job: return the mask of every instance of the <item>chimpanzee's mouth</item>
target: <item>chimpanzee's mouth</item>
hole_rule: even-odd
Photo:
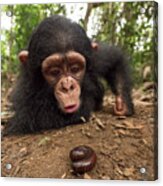
[[[74,104],[72,105],[71,105],[64,107],[65,112],[68,113],[72,113],[77,111],[79,107],[79,104]]]

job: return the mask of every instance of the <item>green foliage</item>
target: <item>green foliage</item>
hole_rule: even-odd
[[[158,37],[154,33],[154,26],[153,28],[154,15],[156,15],[157,8],[155,2],[118,2],[116,3],[105,3],[99,6],[99,11],[94,10],[96,15],[97,14],[99,18],[98,25],[100,28],[96,36],[94,36],[95,39],[103,41],[120,46],[130,54],[132,61],[132,65],[134,68],[134,76],[135,82],[142,82],[143,78],[140,76],[143,66],[148,65],[152,65],[154,62],[154,44],[156,47],[157,43],[152,41],[154,37]]]
[[[65,14],[65,9],[63,5],[59,4],[42,4],[38,5],[34,4],[35,5],[11,5],[3,7],[2,12],[10,12],[12,16],[11,17],[11,26],[10,30],[2,30],[2,33],[6,40],[1,42],[2,52],[2,73],[17,73],[18,69],[19,63],[17,59],[17,54],[23,49],[25,49],[28,43],[31,33],[41,20],[42,20],[46,17],[55,14]]]

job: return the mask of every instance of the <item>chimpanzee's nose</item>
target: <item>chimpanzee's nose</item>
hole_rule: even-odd
[[[65,93],[72,92],[75,88],[75,87],[74,83],[73,78],[69,77],[64,78],[61,82],[61,92]]]

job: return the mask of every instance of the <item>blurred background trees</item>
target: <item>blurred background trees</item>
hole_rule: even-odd
[[[29,44],[28,43],[31,33],[41,20],[48,16],[55,14],[65,15],[67,17],[77,22],[83,26],[87,32],[88,36],[94,40],[101,41],[116,45],[121,46],[127,54],[129,54],[131,65],[133,68],[133,77],[134,83],[140,85],[140,83],[146,80],[153,80],[153,68],[154,62],[157,62],[157,14],[157,5],[153,2],[111,2],[107,3],[72,3],[54,4],[14,5],[2,6],[1,17],[1,56],[2,78],[2,86],[8,82],[12,82],[12,78],[15,78],[19,72],[19,62],[16,55]]]

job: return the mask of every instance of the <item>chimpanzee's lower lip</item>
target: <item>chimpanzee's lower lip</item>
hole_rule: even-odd
[[[75,104],[67,106],[64,108],[66,113],[72,113],[77,111],[79,107],[79,104]]]

